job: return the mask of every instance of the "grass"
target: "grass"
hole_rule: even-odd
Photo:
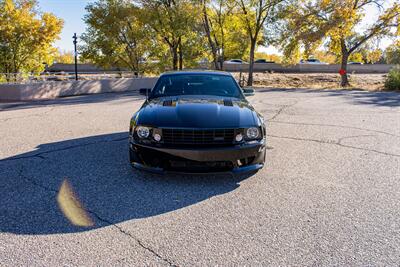
[[[391,70],[388,75],[385,82],[385,89],[390,90],[396,90],[400,91],[400,67],[398,67]]]

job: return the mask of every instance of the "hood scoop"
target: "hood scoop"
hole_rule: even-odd
[[[233,104],[232,100],[225,99],[226,100],[223,100],[224,107],[225,106],[233,106]]]
[[[167,100],[163,101],[163,104],[161,105],[166,106],[172,106],[172,100]]]

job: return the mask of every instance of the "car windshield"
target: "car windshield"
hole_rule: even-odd
[[[209,95],[240,98],[242,96],[240,89],[232,76],[205,74],[179,74],[177,75],[165,75],[160,77],[151,93],[150,98],[154,98],[168,96],[191,95]]]

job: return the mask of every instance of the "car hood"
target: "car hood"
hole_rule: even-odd
[[[137,125],[146,125],[156,127],[198,128],[233,128],[248,127],[258,125],[257,114],[252,107],[247,101],[234,98],[202,97],[183,97],[165,98],[159,98],[151,100],[145,103],[136,115]]]

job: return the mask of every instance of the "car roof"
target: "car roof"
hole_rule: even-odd
[[[168,76],[173,75],[171,76],[178,75],[183,75],[200,74],[213,75],[228,76],[232,76],[229,72],[219,71],[201,70],[187,70],[183,71],[172,71],[163,73],[159,76]]]

